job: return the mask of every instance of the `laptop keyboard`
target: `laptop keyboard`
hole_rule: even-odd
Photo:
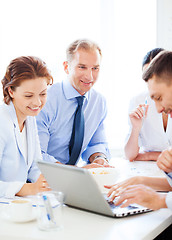
[[[103,194],[109,205],[111,209],[115,216],[120,217],[124,217],[129,215],[133,215],[145,212],[151,211],[152,210],[143,207],[137,204],[132,204],[127,207],[123,208],[120,208],[120,204],[119,206],[115,206],[114,204],[115,200],[116,202],[118,198],[117,196],[113,202],[109,201],[109,199],[106,194]]]

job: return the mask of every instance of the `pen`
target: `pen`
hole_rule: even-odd
[[[143,118],[145,118],[146,108],[147,107],[143,107],[144,114],[143,112]],[[147,97],[146,96],[144,104],[147,105],[148,105]]]
[[[52,221],[54,218],[52,210],[50,203],[50,202],[47,196],[43,195],[44,204],[46,209],[47,217],[49,221]]]
[[[145,99],[145,105],[147,105],[148,104],[147,97]]]

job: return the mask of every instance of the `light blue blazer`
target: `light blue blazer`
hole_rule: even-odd
[[[42,159],[36,124],[35,117],[28,116],[25,123],[27,135],[28,153],[28,157],[27,162],[24,158],[23,151],[23,146],[21,140],[20,132],[15,109],[13,104],[11,101],[10,105],[5,104],[5,103],[0,106],[0,197],[5,197],[10,198],[14,197],[16,193],[20,190],[23,185],[28,179],[32,182],[35,182],[38,178],[40,174],[40,171],[37,166],[35,161]]]

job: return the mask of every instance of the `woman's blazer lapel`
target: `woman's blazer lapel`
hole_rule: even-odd
[[[35,135],[34,127],[32,123],[33,122],[31,118],[34,118],[32,117],[28,117],[26,120],[27,137],[27,148],[28,152],[27,150],[28,156],[28,167],[29,169],[32,163],[34,158],[33,153],[34,155],[35,143],[35,139],[33,135],[33,132]]]
[[[14,132],[16,140],[16,142],[18,149],[20,153],[23,157],[24,159],[23,149],[23,145],[21,139],[19,127],[17,118],[15,109],[13,104],[11,101],[9,108],[9,112],[14,125]]]

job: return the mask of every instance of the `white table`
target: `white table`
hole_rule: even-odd
[[[4,218],[0,218],[0,239],[5,240],[42,240],[46,239],[53,240],[57,239],[62,240],[68,240],[70,239],[75,240],[86,240],[90,239],[99,240],[115,240],[113,239],[122,240],[150,240],[154,238],[158,235],[172,223],[172,212],[167,209],[161,209],[157,211],[142,214],[118,219],[108,217],[71,208],[65,206],[64,209],[63,221],[64,223],[64,228],[60,230],[51,232],[45,232],[38,229],[36,221],[21,224],[17,223],[13,223],[3,219]],[[140,163],[140,162],[129,163],[128,161],[124,161],[120,159],[117,159],[112,161],[120,170],[121,178],[126,178],[127,172],[129,176],[133,175],[142,174],[152,175],[161,176],[161,173],[153,162],[144,162]],[[3,204],[0,204],[0,212],[1,210]]]
[[[35,240],[37,239],[42,240],[46,239],[53,240],[57,239],[62,240],[67,240],[71,239],[80,240],[86,240],[90,239],[99,240],[137,240],[141,239],[148,240],[152,239],[158,235],[166,228],[172,223],[172,212],[167,209],[162,209],[157,211],[133,216],[119,219],[111,218],[79,210],[73,209],[68,207],[64,207],[64,228],[61,230],[50,232],[45,232],[38,229],[36,221],[31,222],[27,223],[13,223],[6,220],[0,219],[0,239],[5,240]]]

